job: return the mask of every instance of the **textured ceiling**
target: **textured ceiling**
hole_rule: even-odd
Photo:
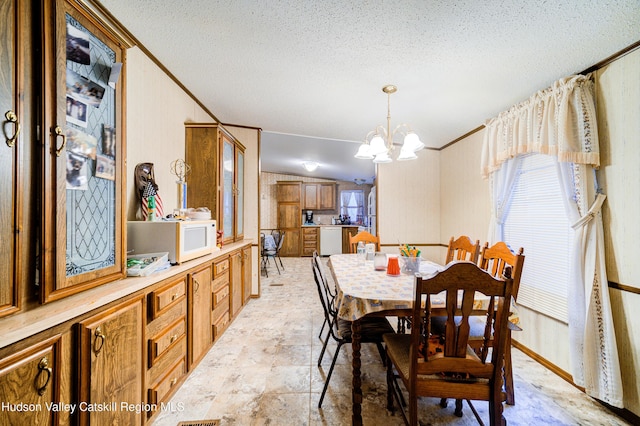
[[[262,170],[303,175],[302,160],[313,159],[322,164],[312,176],[342,179],[371,178],[374,172],[371,162],[351,158],[369,130],[386,123],[387,97],[380,89],[386,84],[395,84],[399,91],[391,96],[391,127],[408,122],[428,147],[440,147],[483,124],[485,120],[565,76],[580,72],[640,40],[640,1],[577,0],[569,1],[427,1],[352,1],[182,0],[101,0],[102,5],[222,122],[263,128]]]

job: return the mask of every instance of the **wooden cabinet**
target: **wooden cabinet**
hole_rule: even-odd
[[[125,276],[124,213],[125,172],[123,168],[124,146],[123,89],[127,72],[122,72],[114,88],[107,84],[111,67],[125,62],[125,43],[99,24],[79,2],[68,0],[42,1],[43,36],[41,58],[42,67],[41,124],[42,169],[41,244],[42,269],[40,287],[41,303],[52,301]],[[113,161],[113,172],[100,175],[92,170],[100,170],[102,160]],[[75,43],[81,44],[88,41],[89,51],[81,48],[72,49]],[[85,140],[94,140],[96,148],[87,150]],[[66,90],[70,85],[78,90]],[[102,95],[86,94],[96,91]]]
[[[3,130],[0,135],[0,210],[3,214],[0,218],[0,288],[0,317],[11,314],[19,310],[21,305],[21,291],[30,281],[26,276],[30,262],[27,259],[33,259],[33,252],[30,248],[30,230],[24,221],[27,219],[30,185],[22,185],[27,183],[30,175],[27,165],[33,162],[30,156],[31,144],[26,142],[31,138],[28,117],[30,113],[29,102],[29,92],[25,93],[24,88],[28,55],[29,35],[28,28],[31,2],[20,0],[0,0],[0,69],[0,120]],[[22,262],[17,261],[21,257],[28,261]]]
[[[303,210],[336,210],[336,187],[335,183],[303,183],[304,192]]]
[[[277,181],[277,220],[278,228],[286,233],[280,253],[281,257],[291,256],[295,257],[300,256],[301,249],[300,248],[301,233],[300,228],[302,219],[301,200],[301,193],[302,185],[300,181]]]
[[[78,400],[94,407],[110,407],[114,409],[101,411],[80,410],[78,414],[79,424],[104,425],[124,424],[133,425],[142,424],[142,412],[122,410],[121,403],[138,404],[145,399],[142,391],[144,382],[142,374],[145,349],[143,343],[143,298],[138,297],[109,308],[80,322],[78,326],[79,330],[78,363]]]
[[[302,226],[302,256],[312,256],[315,250],[319,252],[319,228],[314,226],[306,227]]]
[[[277,201],[283,203],[301,203],[301,181],[277,181],[277,188],[276,192],[277,196]]]
[[[231,275],[230,279],[231,295],[230,315],[232,319],[236,317],[242,308],[243,304],[243,279],[244,281],[243,267],[244,263],[242,250],[238,250],[230,255],[231,267]]]
[[[212,341],[212,337],[210,325],[211,321],[212,268],[210,264],[206,264],[205,266],[198,270],[189,274],[188,279],[190,300],[188,306],[189,349],[188,351],[189,369],[202,358],[210,346]]]
[[[217,221],[218,230],[223,230],[223,242],[227,243],[244,239],[244,187],[245,147],[220,125],[203,123],[185,123],[185,162],[191,166],[191,171],[187,179],[187,198],[189,206],[198,207],[208,207]]]
[[[215,261],[213,265],[214,271],[214,275],[212,301],[213,308],[211,322],[214,343],[229,325],[231,320],[230,311],[231,301],[230,273],[231,263],[230,257],[225,257]]]
[[[252,255],[251,246],[248,246],[242,249],[242,258],[243,278],[242,283],[243,305],[247,304],[251,297],[252,291],[252,273],[253,275],[252,266]]]
[[[192,168],[187,177],[187,202],[189,207],[208,207],[212,214],[212,218],[217,218],[218,183],[218,160],[220,140],[222,131],[217,125],[206,124],[189,123],[185,125],[185,162]],[[221,224],[218,225],[221,230]]]
[[[152,404],[159,404],[167,401],[177,388],[187,372],[187,278],[184,274],[166,281],[148,294],[147,299],[148,313],[146,330],[147,352],[146,389],[147,403]],[[155,412],[147,411],[147,417],[151,417]]]
[[[346,226],[342,228],[342,253],[350,253],[350,235],[355,236],[358,232],[358,227],[354,227]]]
[[[57,404],[61,402],[60,395],[60,336],[55,336],[0,360],[0,403],[9,405],[0,409],[0,425],[57,425],[59,421],[58,412],[46,409],[46,404]],[[29,407],[41,407],[41,409],[29,409]]]

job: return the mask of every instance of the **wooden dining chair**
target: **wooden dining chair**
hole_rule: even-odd
[[[522,246],[516,253],[512,252],[505,242],[500,241],[489,247],[488,243],[485,243],[480,256],[479,264],[480,268],[488,272],[495,277],[499,277],[509,270],[513,281],[512,297],[516,302],[525,258]],[[504,368],[504,376],[507,404],[511,405],[515,405],[515,394],[512,370],[511,345],[511,327],[507,334],[507,346],[505,351]],[[490,337],[490,330],[481,328],[483,325],[480,320],[474,319],[472,326],[471,346],[480,353],[482,357],[487,357],[487,348],[492,346],[494,340],[490,339],[488,346],[482,343],[487,335]]]
[[[456,404],[456,415],[462,416],[461,400],[483,400],[489,402],[490,425],[507,425],[503,415],[502,366],[508,330],[509,301],[512,293],[513,281],[510,277],[497,278],[490,275],[471,262],[455,262],[448,265],[442,272],[427,278],[416,276],[415,294],[412,313],[414,318],[421,322],[421,326],[413,326],[410,334],[387,334],[383,336],[387,355],[387,409],[393,413],[397,402],[406,425],[418,425],[417,397],[453,398],[461,402]],[[484,318],[491,330],[495,342],[489,360],[483,360],[469,345],[469,320],[474,309],[476,291],[490,298]],[[443,340],[436,340],[431,337],[430,322],[432,311],[432,300],[443,297],[446,308],[446,332]],[[400,380],[408,393],[408,413],[402,404]],[[477,419],[481,421],[474,408]],[[496,316],[487,314],[494,312]]]
[[[455,260],[463,260],[470,261],[474,263],[477,263],[480,252],[480,243],[478,239],[474,244],[468,236],[461,236],[456,239],[452,236],[448,245],[448,246],[445,264]]]
[[[349,233],[349,247],[350,253],[356,253],[357,247],[358,242],[364,242],[365,244],[370,243],[374,243],[376,246],[376,251],[380,251],[380,244],[379,237],[375,236],[370,233],[366,231],[361,231],[354,236]]]
[[[321,279],[319,270],[313,260],[311,262],[315,281],[325,318],[325,320],[329,326],[329,332],[326,340],[333,339],[337,344],[335,351],[318,404],[320,409],[326,393],[330,379],[336,363],[338,356],[343,345],[352,342],[351,322],[337,317],[337,312],[332,312],[329,308],[329,298]],[[382,342],[383,335],[395,332],[385,317],[366,316],[360,320],[361,326],[361,343],[372,343],[376,345],[384,365],[386,360],[384,349]],[[327,342],[324,343],[318,362],[318,367],[321,367],[322,358],[327,346]]]

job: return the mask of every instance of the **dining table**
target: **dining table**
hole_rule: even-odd
[[[358,254],[335,254],[330,256],[328,264],[336,286],[336,304],[338,317],[351,322],[352,334],[352,425],[362,425],[361,405],[363,400],[361,385],[361,319],[366,316],[410,316],[413,307],[416,273],[401,273],[397,275],[388,275],[385,270],[375,270],[373,260],[363,260]],[[445,266],[421,258],[419,273],[423,278],[433,275],[443,270]],[[431,310],[442,309],[445,316],[445,295],[441,298],[435,297],[431,299]],[[488,298],[479,297],[474,303],[478,304],[477,309],[487,308]],[[510,320],[511,324],[517,324],[518,320],[515,310]]]

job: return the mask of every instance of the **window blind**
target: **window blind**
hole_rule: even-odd
[[[522,157],[503,230],[503,239],[512,248],[524,247],[525,259],[517,303],[566,323],[568,319],[567,312],[567,294],[570,251],[573,231],[568,221],[564,207],[554,157],[542,154],[530,154]]]

